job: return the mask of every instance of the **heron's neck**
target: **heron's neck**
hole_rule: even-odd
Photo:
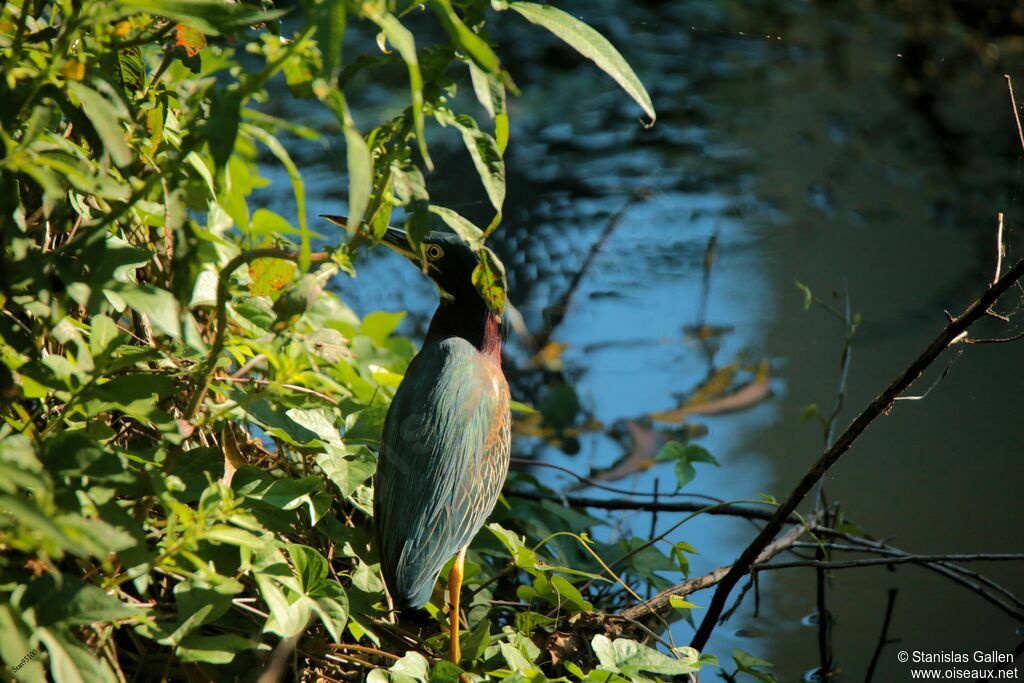
[[[433,316],[423,345],[449,337],[456,336],[467,340],[482,353],[500,360],[501,347],[500,320],[487,307],[480,297],[461,297],[454,299],[443,298]]]

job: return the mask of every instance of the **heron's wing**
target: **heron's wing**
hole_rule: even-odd
[[[375,485],[375,526],[383,574],[392,597],[398,605],[419,607],[426,603],[443,563],[471,541],[495,505],[507,472],[510,432],[508,387],[498,365],[461,338],[450,338],[426,346],[414,360],[397,391],[386,418]]]

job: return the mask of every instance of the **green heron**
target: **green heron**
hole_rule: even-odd
[[[509,462],[511,421],[508,385],[501,367],[501,319],[485,302],[472,283],[471,276],[479,261],[477,255],[456,235],[432,231],[421,243],[422,255],[413,250],[404,231],[389,227],[382,242],[420,266],[440,289],[440,300],[419,353],[413,358],[395,394],[385,420],[375,481],[374,517],[376,538],[384,581],[395,608],[420,608],[427,603],[444,563],[455,556],[448,580],[451,661],[459,662],[459,602],[466,549],[494,507],[506,477]]]

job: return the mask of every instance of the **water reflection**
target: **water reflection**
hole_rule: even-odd
[[[545,409],[546,423],[517,441],[519,453],[640,491],[673,489],[674,472],[649,460],[666,438],[694,438],[719,458],[724,467],[700,466],[694,489],[730,499],[748,499],[763,491],[783,496],[821,447],[821,432],[797,421],[803,404],[832,404],[843,330],[824,316],[805,312],[793,279],[805,281],[823,298],[847,288],[864,319],[855,348],[848,406],[861,406],[924,345],[943,322],[941,311],[964,305],[991,274],[996,211],[1006,211],[1013,248],[1021,216],[1019,155],[1002,72],[1024,75],[1024,13],[1014,3],[908,2],[898,4],[725,2],[569,3],[571,10],[612,37],[650,87],[661,118],[650,131],[638,125],[638,111],[601,75],[537,32],[505,22],[500,47],[526,95],[513,102],[506,220],[492,244],[508,267],[512,298],[533,335],[542,334],[568,288],[574,292],[539,360],[525,342],[511,344],[509,366],[516,394]],[[1020,439],[1008,416],[1024,372],[1020,346],[972,348],[926,401],[903,405],[869,432],[827,481],[828,490],[852,518],[880,536],[898,535],[903,547],[937,552],[1014,551],[1024,542],[1019,509]],[[830,593],[838,665],[859,680],[878,641],[889,586],[902,589],[889,632],[912,649],[1011,649],[1014,624],[967,593],[907,566],[896,573],[872,568],[836,575]],[[818,663],[815,629],[800,622],[815,607],[814,573],[796,570],[763,577],[759,619],[747,603],[713,639],[710,648],[723,656],[736,646],[775,662],[782,680],[796,680]],[[411,310],[406,332],[420,333],[435,303],[434,290],[390,254],[374,254],[342,292],[360,313],[379,308]],[[434,199],[482,223],[489,221],[487,202],[458,140],[444,131],[430,131],[432,151],[441,171],[429,179]],[[672,535],[700,548],[691,570],[698,573],[730,561],[752,536],[744,521],[697,518]],[[338,212],[345,183],[337,176],[342,143],[334,135],[328,148],[299,146],[313,213]],[[365,90],[362,112],[389,110],[406,91],[402,75]],[[1007,565],[991,568],[992,577],[1024,593],[1021,574]],[[875,680],[892,680],[906,673],[893,657],[880,657]],[[651,517],[639,513],[616,518],[622,526],[647,535]],[[687,641],[692,629],[679,623],[676,640]],[[661,530],[679,520],[661,515]],[[627,206],[612,231],[608,221]],[[326,120],[305,122],[329,130]]]

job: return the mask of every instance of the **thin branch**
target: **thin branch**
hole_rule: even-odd
[[[619,616],[628,619],[642,619],[653,612],[659,615],[671,609],[671,597],[681,597],[712,586],[719,583],[734,569],[735,565],[718,568],[701,576],[690,579],[659,593],[643,604],[634,605],[620,612]],[[805,524],[799,524],[777,540],[767,545],[759,554],[757,560],[761,562],[766,562],[792,546],[804,533],[815,530],[825,517],[826,509],[818,512],[807,519]]]
[[[734,516],[757,520],[769,520],[773,518],[773,512],[725,502],[711,507],[706,503],[682,502],[660,502],[636,501],[620,499],[603,499],[571,495],[550,495],[530,491],[506,490],[503,495],[530,500],[539,501],[547,500],[560,503],[568,503],[570,506],[609,510],[627,510],[653,512],[701,512],[712,515]],[[800,517],[794,514],[789,516],[788,520],[796,524],[800,521]]]
[[[962,566],[946,562],[922,563],[920,566],[943,576],[976,593],[1015,619],[1024,621],[1024,603],[1010,591],[982,574]],[[829,528],[820,528],[819,533],[846,540],[862,551],[890,555],[907,555],[907,552],[882,542],[859,537]],[[1003,596],[1009,604],[995,595],[993,593]],[[841,547],[833,544],[833,550]]]
[[[874,400],[870,402],[839,437],[834,445],[823,453],[805,474],[759,534],[747,547],[721,580],[702,622],[691,643],[694,648],[703,650],[724,608],[730,592],[777,535],[789,517],[818,481],[853,444],[860,435],[875,419],[891,410],[895,398],[905,392],[954,340],[967,331],[971,324],[986,314],[989,307],[1024,275],[1024,258],[1016,263],[996,282],[988,286],[985,292],[958,317],[950,321],[920,355],[887,386]]]
[[[888,633],[892,618],[896,598],[898,594],[898,589],[890,588],[888,592],[887,602],[881,630],[873,655],[865,675],[865,683],[871,683],[878,662],[883,648],[887,645],[898,641],[888,639]]]
[[[1024,129],[1022,129],[1018,107],[1015,98],[1013,89],[1011,76],[1008,74],[1004,74],[1004,78],[1006,79],[1013,112],[1022,149],[1024,151]]]
[[[510,464],[554,469],[569,475],[591,487],[625,495],[653,497],[654,494],[642,491],[635,491],[609,486],[591,478],[579,474],[568,468],[555,464],[524,458],[510,457]],[[719,498],[704,494],[684,492],[676,492],[672,493],[659,493],[657,497],[685,497],[698,498],[714,502],[724,502]]]
[[[270,380],[257,378],[237,377],[222,377],[217,380],[221,381],[239,383],[253,383],[266,386],[277,386],[297,392],[312,395],[336,406],[340,403],[333,398],[320,392],[297,385],[286,383],[280,383]]]
[[[805,560],[766,564],[758,561],[751,566],[758,571],[805,567],[827,569],[840,569],[912,563],[918,564],[942,562],[1001,561],[1024,561],[1024,553],[979,553],[975,554],[936,554],[918,555],[910,554],[854,560],[831,561]]]

